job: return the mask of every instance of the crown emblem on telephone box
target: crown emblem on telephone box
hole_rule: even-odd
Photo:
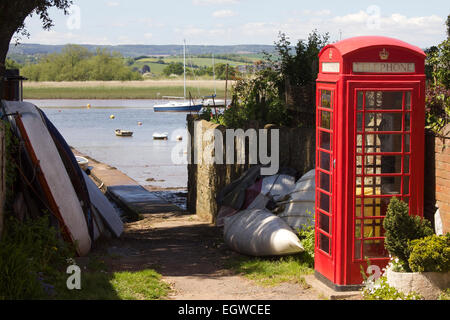
[[[383,60],[388,60],[389,56],[390,55],[388,51],[384,48],[380,53],[380,59]]]

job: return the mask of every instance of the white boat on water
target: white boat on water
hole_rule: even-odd
[[[157,133],[153,134],[153,139],[156,140],[168,140],[168,133]]]
[[[130,137],[134,134],[133,133],[132,131],[127,131],[119,129],[116,129],[115,132],[116,136],[125,137]]]
[[[201,103],[197,103],[190,101],[182,101],[178,102],[174,101],[165,104],[157,105],[154,106],[154,111],[157,112],[198,112],[203,108],[203,104]]]

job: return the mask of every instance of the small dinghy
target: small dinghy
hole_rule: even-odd
[[[89,160],[85,158],[80,156],[76,156],[76,161],[77,159],[78,164],[81,168],[83,170],[87,170],[88,168]]]
[[[153,139],[156,140],[168,140],[168,133],[157,133],[153,134]]]
[[[127,131],[119,129],[115,130],[115,132],[116,136],[125,137],[131,137],[133,136],[133,132],[131,131]]]

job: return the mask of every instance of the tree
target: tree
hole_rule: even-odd
[[[173,74],[178,75],[182,75],[184,72],[184,68],[182,63],[175,63],[173,62],[168,65],[168,66],[164,68],[163,73],[164,75],[169,76]]]
[[[63,10],[65,14],[68,14],[68,9],[72,4],[72,0],[10,0],[6,1],[0,1],[0,79],[2,79],[5,72],[5,62],[10,43],[14,35],[17,34],[21,36],[29,36],[29,34],[25,27],[24,21],[30,15],[35,14],[39,16],[44,29],[48,30],[53,26],[53,22],[49,15],[49,8],[54,7]]]
[[[446,23],[447,27],[447,35],[450,39],[450,15],[448,15]]]
[[[142,68],[141,72],[144,74],[146,73],[150,73],[151,71],[151,70],[150,66],[146,65],[145,64]]]
[[[447,20],[447,28],[448,38],[438,45],[427,50],[427,64],[426,62],[427,77],[429,78],[430,82],[427,88],[426,100],[427,114],[427,128],[431,130],[436,134],[440,135],[448,133],[441,132],[450,122],[450,14]]]

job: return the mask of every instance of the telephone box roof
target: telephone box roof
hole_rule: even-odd
[[[407,49],[416,54],[423,57],[427,57],[423,50],[418,47],[412,45],[397,39],[387,37],[377,36],[362,36],[360,37],[354,37],[343,40],[333,44],[328,45],[321,51],[320,56],[329,48],[336,48],[340,52],[341,56],[344,56],[362,49],[366,49],[372,47],[386,46],[397,47]]]

